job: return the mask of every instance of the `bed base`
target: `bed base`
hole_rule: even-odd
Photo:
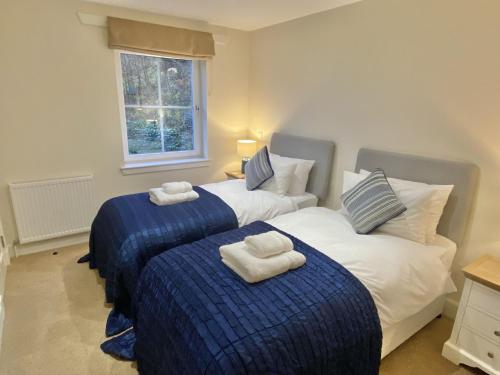
[[[441,316],[443,312],[446,301],[446,295],[439,297],[419,312],[408,318],[396,324],[383,329],[382,359],[402,344],[412,336],[419,331],[433,320]]]

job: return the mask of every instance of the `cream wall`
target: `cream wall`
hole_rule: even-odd
[[[460,267],[485,252],[500,255],[500,52],[499,44],[500,26],[500,2],[496,0],[365,0],[359,3],[260,30],[251,34],[250,111],[251,132],[264,131],[266,138],[276,129],[300,135],[332,139],[338,145],[328,206],[338,207],[341,187],[342,170],[353,170],[358,149],[363,146],[443,158],[472,161],[481,167],[481,181],[474,218],[466,246],[460,250],[454,266],[454,277],[461,286]]]
[[[90,4],[72,0],[18,0],[1,2],[0,20],[0,210],[9,244],[17,239],[7,184],[13,182],[90,174],[94,174],[99,203],[114,195],[141,191],[167,180],[185,179],[199,183],[222,179],[224,170],[238,165],[235,139],[246,133],[248,112],[249,33],[222,28],[209,27],[203,23]],[[216,55],[210,73],[211,93],[208,98],[209,118],[209,156],[212,161],[211,167],[125,176],[120,172],[123,157],[113,51],[108,49],[105,28],[82,25],[77,18],[77,11],[114,16],[209,31],[225,36],[226,45],[216,45]]]

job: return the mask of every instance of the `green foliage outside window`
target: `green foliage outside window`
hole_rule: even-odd
[[[123,53],[121,57],[122,73],[129,154],[144,154],[177,151],[194,150],[192,80],[192,61],[130,54]]]

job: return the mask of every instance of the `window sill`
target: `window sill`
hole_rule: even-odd
[[[124,164],[121,168],[122,174],[125,175],[147,173],[151,173],[171,170],[175,170],[195,168],[201,168],[210,166],[212,160],[205,158],[193,158],[191,159],[161,161],[133,163],[129,162]]]

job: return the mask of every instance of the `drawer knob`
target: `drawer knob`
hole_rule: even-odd
[[[489,358],[493,359],[494,358],[494,354],[492,352],[488,352],[487,354]]]
[[[500,331],[496,330],[498,331],[494,331],[494,335],[498,337],[500,337]]]

